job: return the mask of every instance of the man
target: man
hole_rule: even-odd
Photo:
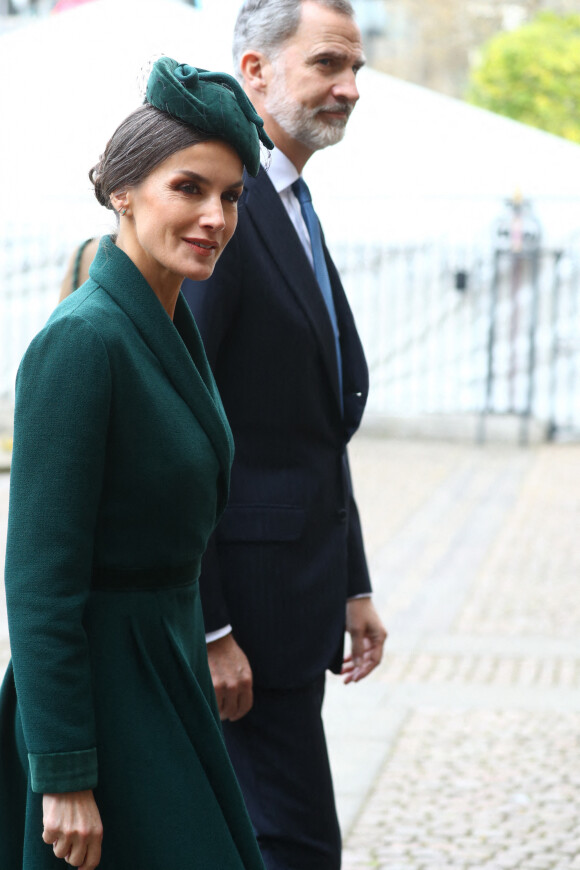
[[[345,444],[359,425],[368,391],[368,374],[362,348],[338,274],[320,237],[319,226],[298,179],[312,153],[339,141],[358,98],[356,74],[364,62],[360,35],[349,0],[246,0],[239,14],[234,35],[234,58],[238,75],[276,147],[267,170],[247,180],[236,234],[207,283],[184,282],[183,291],[196,316],[234,435],[236,450],[229,506],[207,552],[202,571],[201,586],[211,668],[228,748],[244,793],[268,870],[337,870],[340,866],[340,838],[321,715],[326,668],[343,672],[346,683],[364,678],[380,661],[386,633],[372,603],[358,514],[353,497]],[[344,627],[351,635],[352,655],[343,661]]]

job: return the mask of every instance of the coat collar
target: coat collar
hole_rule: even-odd
[[[254,179],[246,175],[244,181],[245,188],[244,207],[283,275],[289,288],[307,317],[318,339],[325,365],[328,371],[336,401],[340,409],[339,381],[333,329],[325,302],[308,259],[297,234],[280,199],[265,170],[261,168],[258,176]]]
[[[89,270],[90,277],[104,289],[131,320],[139,334],[158,359],[173,386],[189,407],[210,440],[220,463],[223,488],[218,513],[225,507],[229,491],[229,475],[233,454],[233,441],[223,408],[194,319],[182,294],[178,296],[174,320],[170,319],[155,293],[128,256],[116,246],[111,236],[104,236],[101,240],[96,256]]]

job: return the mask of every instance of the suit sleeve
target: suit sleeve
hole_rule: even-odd
[[[345,462],[348,487],[349,507],[349,522],[347,542],[348,546],[348,575],[347,598],[372,592],[372,587],[364,547],[361,524],[357,506],[354,497],[348,457],[345,451]]]
[[[239,230],[222,255],[211,278],[203,282],[196,282],[186,279],[182,286],[182,291],[192,311],[202,338],[207,356],[219,388],[219,375],[220,353],[235,322],[241,291],[241,269]],[[226,626],[230,621],[227,605],[223,594],[219,571],[216,542],[216,531],[209,541],[203,560],[200,581],[200,591],[206,631],[211,632]]]
[[[14,439],[6,563],[6,591],[14,675],[34,792],[61,792],[91,788],[97,784],[97,756],[88,644],[82,617],[90,588],[94,532],[102,485],[111,388],[110,368],[105,347],[92,326],[74,315],[49,324],[31,344],[21,364],[17,378]]]

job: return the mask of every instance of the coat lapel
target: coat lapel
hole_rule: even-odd
[[[244,206],[256,229],[280,270],[290,291],[307,317],[319,341],[323,360],[328,372],[337,403],[340,408],[339,382],[333,329],[325,302],[311,266],[299,238],[279,196],[263,168],[256,178],[246,177]],[[285,231],[280,231],[280,227],[286,227]]]
[[[144,341],[158,359],[171,383],[189,407],[210,440],[220,463],[224,489],[220,510],[224,507],[228,495],[230,466],[233,458],[233,441],[223,408],[194,319],[184,298],[179,295],[174,322],[170,319],[154,292],[129,257],[115,245],[110,236],[104,236],[89,271],[90,276],[108,293],[131,320]]]

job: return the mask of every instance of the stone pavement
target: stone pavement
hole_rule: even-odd
[[[557,445],[522,448],[387,440],[365,431],[354,440],[351,461],[375,587],[375,601],[390,632],[384,663],[367,681],[345,687],[337,676],[329,679],[325,713],[345,847],[343,870],[580,870],[580,445]],[[0,536],[5,536],[8,477],[0,475]],[[0,603],[0,665],[8,656],[4,602]]]
[[[548,445],[532,449],[400,442],[358,437],[351,459],[376,590],[375,600],[390,632],[384,663],[366,682],[344,688],[335,677],[329,687],[326,712],[345,846],[343,870],[510,870],[577,870],[580,859],[580,446]]]

